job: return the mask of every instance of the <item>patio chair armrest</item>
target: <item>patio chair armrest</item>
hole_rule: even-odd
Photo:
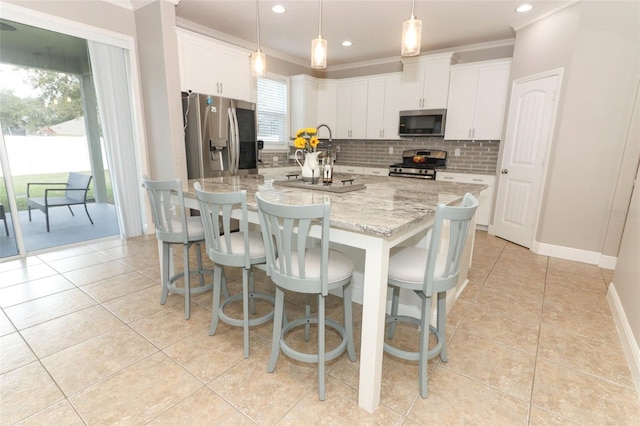
[[[30,182],[32,183],[27,183],[27,197],[29,197],[30,193],[30,189],[31,185],[35,185],[33,186],[40,185],[60,185],[65,186],[65,190],[66,188],[66,182]]]

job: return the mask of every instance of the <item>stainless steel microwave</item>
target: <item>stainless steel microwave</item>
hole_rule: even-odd
[[[399,122],[399,129],[398,133],[400,137],[433,136],[444,136],[446,120],[446,109],[433,109],[431,110],[410,110],[400,111]]]

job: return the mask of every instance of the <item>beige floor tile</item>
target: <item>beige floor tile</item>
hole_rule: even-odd
[[[545,289],[545,269],[538,266],[528,266],[520,262],[512,261],[504,261],[500,259],[485,281],[485,287],[489,287],[499,289],[514,294],[522,295],[524,297],[530,296],[536,298],[541,298]]]
[[[16,424],[16,426],[35,426],[50,425],[81,426],[85,424],[72,407],[68,400],[64,400],[50,406],[39,412]]]
[[[118,259],[118,261],[134,269],[138,269],[153,266],[159,268],[160,263],[160,259],[157,253],[153,253],[149,255],[147,254],[141,254],[131,255]]]
[[[135,268],[138,272],[144,275],[153,281],[159,286],[161,285],[161,273],[160,269],[158,265],[154,265],[150,266],[147,266]]]
[[[249,419],[210,389],[205,386],[188,397],[149,423],[149,425],[159,426],[160,425],[186,425],[190,424],[217,425],[255,425]]]
[[[36,256],[44,262],[48,263],[68,258],[91,253],[96,253],[90,246],[84,245],[83,246],[79,246],[63,249],[52,251],[45,253],[39,254]]]
[[[606,269],[601,269],[602,272],[604,277],[605,282],[607,285],[610,284],[613,280],[615,271],[614,270]]]
[[[608,282],[607,284],[603,277],[595,277],[588,275],[582,275],[560,270],[549,270],[547,277],[547,285],[550,287],[558,287],[574,291],[591,292],[597,295],[601,295],[606,294]]]
[[[2,336],[15,332],[16,330],[15,328],[9,319],[5,314],[4,312],[0,311],[0,336]]]
[[[528,353],[532,355],[536,354],[538,343],[539,325],[535,323],[530,323],[518,320],[514,320],[513,317],[496,312],[487,306],[480,306],[476,305],[468,310],[468,312],[458,329],[473,335],[497,342]]]
[[[330,377],[327,382],[325,401],[319,401],[317,389],[311,390],[279,421],[277,425],[298,425],[307,424],[312,425],[364,424],[395,425],[401,425],[403,421],[402,415],[384,406],[380,406],[374,413],[369,413],[358,406],[358,391]]]
[[[570,307],[600,314],[602,315],[611,316],[611,311],[606,298],[603,294],[586,291],[582,291],[561,286],[549,285],[546,290],[545,295],[545,306],[552,305],[559,309]]]
[[[529,422],[529,426],[536,426],[559,425],[557,426],[566,425],[578,425],[578,423],[573,422],[556,414],[543,409],[533,404],[530,409]]]
[[[593,312],[587,311],[573,307],[549,303],[545,303],[542,315],[542,324],[565,330],[579,335],[596,339],[619,348],[620,340],[612,315],[604,315]]]
[[[603,277],[601,269],[596,265],[589,264],[580,262],[556,258],[550,257],[549,260],[549,273],[562,272],[567,272],[579,275],[602,279]]]
[[[114,236],[112,237],[107,237],[102,239],[96,240],[92,240],[87,242],[87,246],[88,246],[97,251],[106,250],[111,248],[129,245],[140,237],[136,237],[126,240],[121,240],[119,236]]]
[[[69,398],[71,402],[87,424],[142,424],[150,421],[203,386],[203,384],[163,353],[158,352],[90,387]]]
[[[161,288],[159,284],[156,286],[147,288],[103,303],[102,305],[126,323],[129,323],[166,309],[170,309],[172,305],[180,303],[181,305],[185,304],[183,296],[170,294],[164,306],[160,304]]]
[[[544,325],[541,328],[539,357],[613,382],[633,389],[633,379],[626,359],[620,347]]]
[[[50,276],[56,275],[57,273],[55,269],[44,263],[34,263],[24,268],[16,269],[11,269],[2,272],[2,280],[0,283],[0,288],[8,287],[14,285]]]
[[[36,357],[19,333],[13,333],[0,337],[0,374],[2,374],[30,363],[36,360]]]
[[[85,268],[110,261],[110,258],[102,254],[92,250],[91,252],[77,255],[47,262],[50,266],[60,273],[63,273]]]
[[[525,293],[516,291],[513,293],[507,290],[493,288],[485,285],[483,290],[476,298],[474,302],[477,305],[484,306],[507,316],[516,317],[524,322],[533,323],[539,323],[542,314],[543,300],[543,296],[536,297]]]
[[[458,329],[448,347],[448,355],[449,361],[445,364],[446,368],[457,372],[489,385],[524,400],[529,400],[533,380],[535,361],[535,356],[500,344],[486,338],[474,336]]]
[[[33,300],[17,305],[5,309],[5,312],[19,330],[27,328],[86,308],[96,304],[96,301],[77,288],[71,289]]]
[[[57,402],[63,400],[64,396],[39,362],[37,361],[13,370],[0,376],[0,411],[2,424],[12,424],[24,419]]]
[[[42,359],[43,364],[66,395],[71,395],[136,362],[158,350],[153,345],[126,326],[122,325],[106,333],[73,346]]]
[[[76,286],[60,275],[53,275],[51,276],[18,284],[0,289],[0,306],[7,307],[56,293],[61,291],[68,290]]]
[[[123,245],[102,249],[99,252],[113,259],[126,259],[134,257],[143,257],[148,259],[158,265],[160,258],[158,253],[158,249],[156,245],[136,244],[129,244],[127,245]]]
[[[316,390],[317,384],[317,368],[316,364],[310,364],[294,361],[284,355],[280,355],[275,371],[271,373],[266,373],[269,348],[269,342],[256,342],[251,357],[237,364],[223,374],[212,381],[207,385],[227,401],[233,401],[234,406],[258,424],[273,424],[281,418],[307,393]]]
[[[418,398],[408,417],[421,424],[461,425],[466,424],[481,425],[485,424],[498,425],[526,425],[526,417],[529,403],[497,390],[491,386],[476,381],[442,367],[438,366],[430,377],[429,384],[429,394],[427,399]]]
[[[184,306],[179,303],[172,305],[168,308],[130,323],[131,327],[159,348],[164,348],[202,330],[208,330],[210,318],[210,312],[196,305],[192,304],[190,317],[189,321],[184,319]]]
[[[536,376],[533,390],[532,403],[545,409],[581,424],[600,424],[637,425],[640,418],[640,401],[635,391],[569,368],[544,360],[538,360],[536,368]]]
[[[0,273],[4,273],[8,271],[21,269],[43,263],[37,256],[27,256],[29,257],[6,261],[0,262]]]
[[[156,287],[157,283],[145,276],[135,271],[134,271],[82,286],[82,290],[101,303],[118,298],[125,295],[150,287]]]
[[[198,330],[189,336],[167,347],[163,351],[203,382],[207,383],[243,360],[243,333],[241,328],[220,324],[214,336],[209,336],[207,327]]]
[[[132,271],[133,269],[117,261],[109,260],[109,261],[73,270],[63,273],[65,277],[78,286],[83,286],[98,281],[124,274]]]
[[[101,306],[96,305],[58,318],[21,331],[21,333],[38,357],[42,358],[60,351],[110,331],[123,324],[116,317]]]

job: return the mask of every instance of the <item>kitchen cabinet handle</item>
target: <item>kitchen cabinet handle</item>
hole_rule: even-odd
[[[220,94],[223,94],[223,84],[224,83],[220,82]]]
[[[443,179],[447,179],[451,180],[455,178],[454,177],[448,176],[444,176]]]
[[[501,174],[508,174],[509,170],[508,172],[508,169],[502,169],[501,172]]]
[[[479,182],[483,182],[484,180],[482,179],[474,178],[471,180]]]
[[[468,133],[468,137],[471,138],[471,134],[472,130],[473,129],[469,128]]]

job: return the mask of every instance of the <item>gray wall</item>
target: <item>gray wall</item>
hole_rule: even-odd
[[[517,32],[512,67],[512,80],[564,66],[564,79],[548,168],[547,180],[536,240],[542,243],[600,253],[603,249],[619,170],[637,162],[637,158],[623,158],[626,136],[631,116],[633,101],[640,73],[640,2],[581,2]],[[621,235],[616,235],[606,249],[605,255],[616,256]]]
[[[180,82],[177,41],[175,30],[175,5],[166,1],[154,2],[135,11],[137,31],[138,55],[140,62],[141,83],[143,90],[144,118],[149,150],[149,174],[152,179],[172,179],[176,177],[187,180],[186,161],[180,92]]]

